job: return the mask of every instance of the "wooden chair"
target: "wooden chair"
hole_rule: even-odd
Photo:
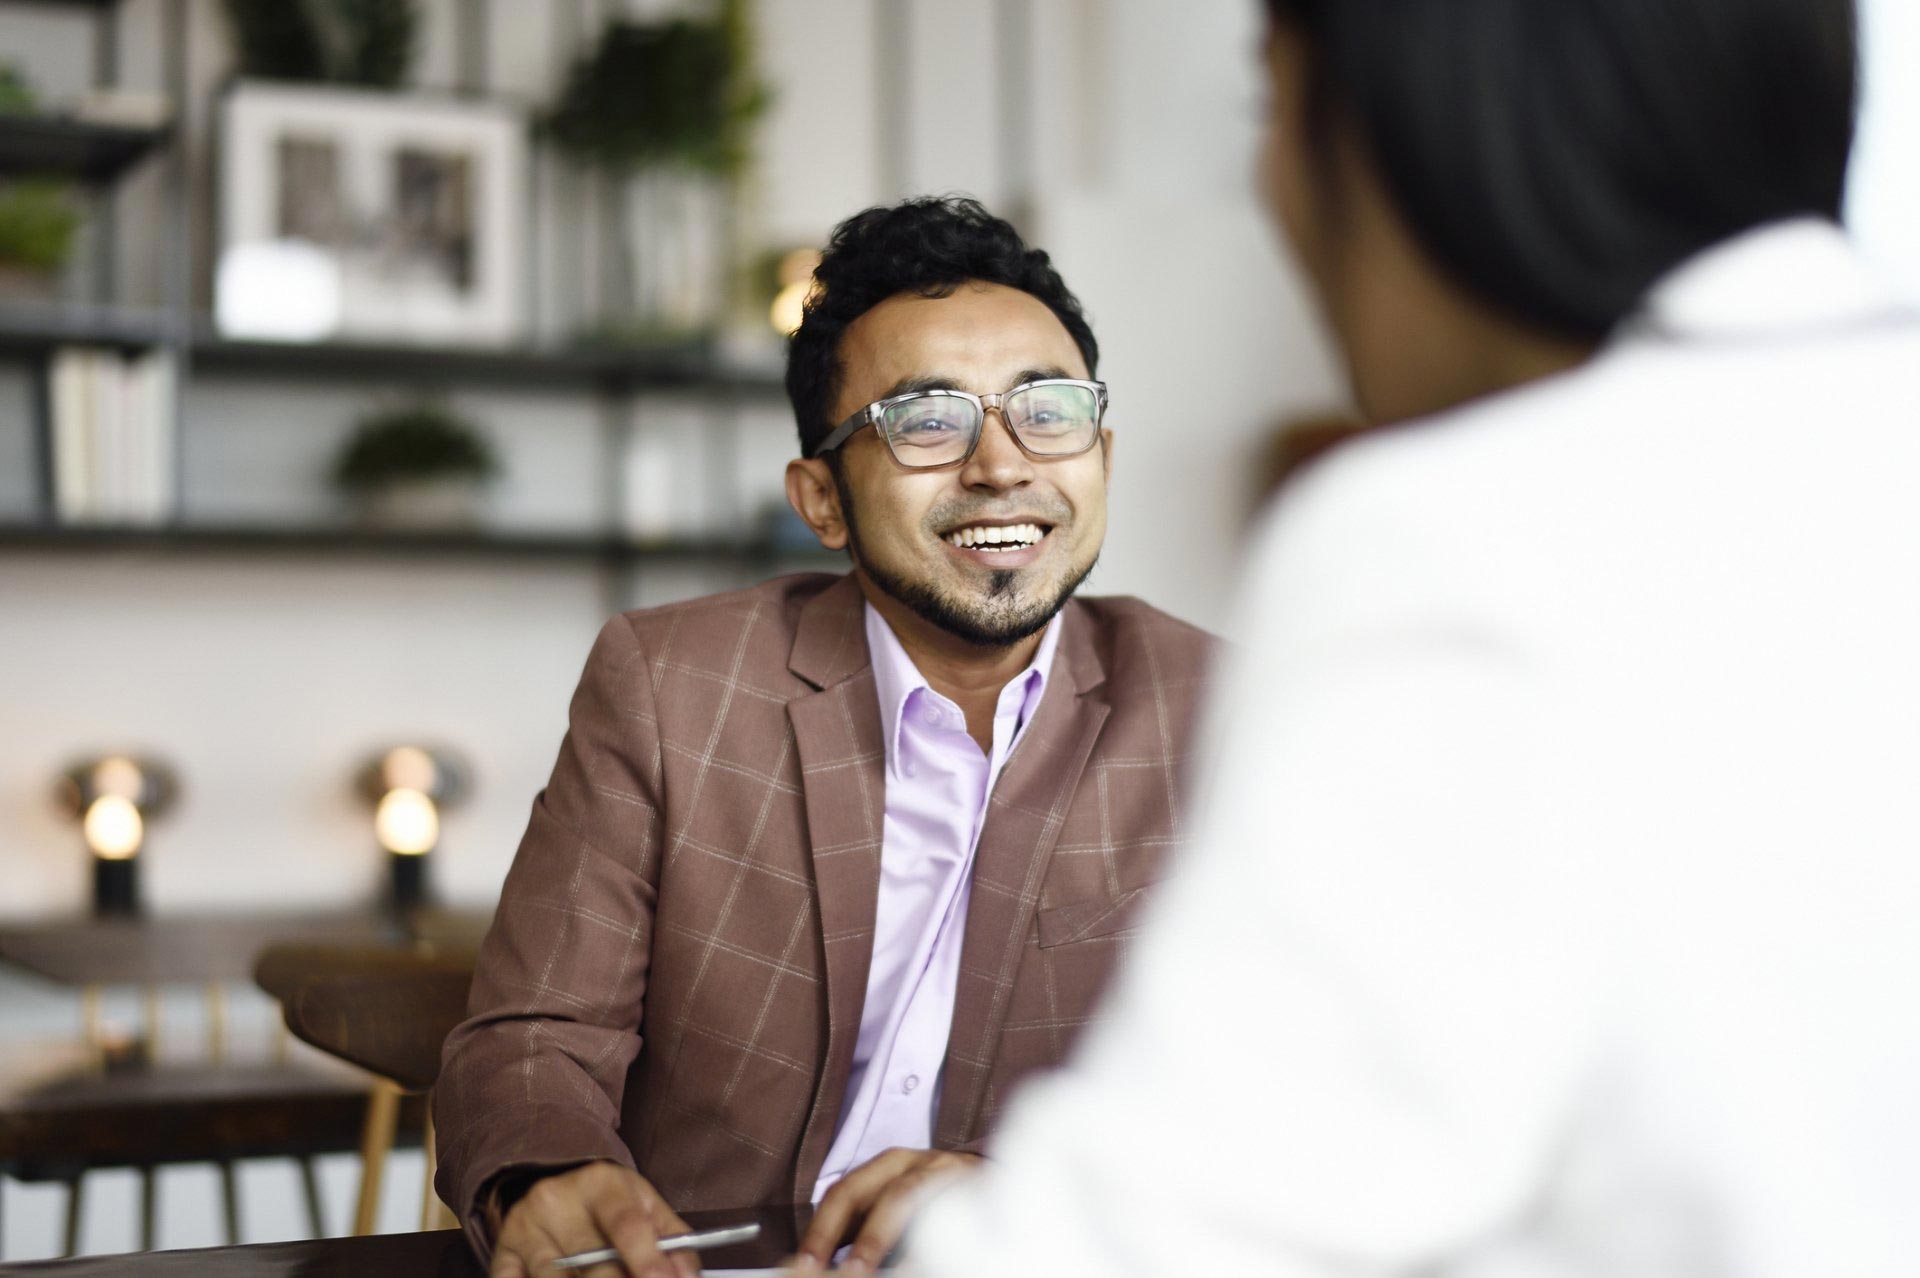
[[[295,1037],[375,1076],[365,1107],[361,1143],[363,1174],[354,1228],[356,1235],[373,1232],[381,1183],[404,1100],[425,1097],[438,1077],[443,1040],[464,1017],[475,954],[471,944],[455,943],[437,947],[304,944],[272,947],[261,954],[254,969],[256,982],[281,1003],[288,1029]],[[430,1110],[423,1102],[426,1173],[421,1228],[433,1228],[454,1223],[434,1193],[435,1155]]]
[[[68,1192],[64,1237],[66,1255],[79,1251],[86,1174],[99,1170],[132,1167],[140,1176],[139,1244],[144,1251],[155,1246],[157,1168],[211,1161],[221,1172],[225,1227],[229,1243],[240,1241],[240,1206],[235,1173],[237,1159],[286,1156],[298,1161],[310,1227],[316,1237],[326,1233],[312,1160],[316,1155],[351,1151],[359,1147],[366,1094],[363,1078],[322,1059],[235,1061],[219,1050],[208,1061],[153,1060],[138,1044],[130,1048],[97,1041],[9,1048],[0,1054],[0,1175],[26,1183],[62,1183]],[[417,1110],[405,1116],[414,1131],[423,1122]]]

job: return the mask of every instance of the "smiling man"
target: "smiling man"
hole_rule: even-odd
[[[974,1157],[1016,1082],[1060,1060],[1087,1020],[1147,895],[1183,832],[1178,793],[1209,639],[1135,599],[1074,599],[1102,547],[1114,446],[1092,330],[1047,257],[971,200],[920,200],[859,214],[836,230],[789,358],[788,382],[802,447],[786,474],[788,498],[827,548],[848,551],[851,574],[786,577],[744,591],[618,616],[601,631],[572,704],[569,732],[517,856],[478,967],[468,1022],[450,1037],[434,1107],[440,1135],[440,1189],[497,1275],[539,1274],[554,1256],[612,1245],[630,1273],[669,1272],[656,1239],[685,1229],[678,1212],[817,1201],[802,1253],[820,1262],[848,1244],[855,1264],[876,1262],[898,1238],[919,1188]]]

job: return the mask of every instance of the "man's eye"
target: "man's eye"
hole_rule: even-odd
[[[1065,429],[1077,424],[1082,415],[1065,405],[1054,403],[1040,403],[1029,406],[1022,423],[1026,429],[1053,430]]]
[[[937,414],[924,414],[907,419],[896,426],[896,434],[901,437],[916,441],[951,435],[959,429],[958,423]]]

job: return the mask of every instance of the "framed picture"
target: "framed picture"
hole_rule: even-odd
[[[325,337],[505,345],[521,336],[527,144],[524,118],[503,104],[336,87],[240,82],[222,100],[220,146],[220,256],[216,280],[216,316],[228,336],[320,339]]]

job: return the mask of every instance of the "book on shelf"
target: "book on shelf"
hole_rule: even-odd
[[[60,521],[119,524],[159,524],[171,518],[176,502],[176,371],[173,353],[162,349],[125,357],[116,351],[67,346],[55,352],[49,368],[55,511]]]

